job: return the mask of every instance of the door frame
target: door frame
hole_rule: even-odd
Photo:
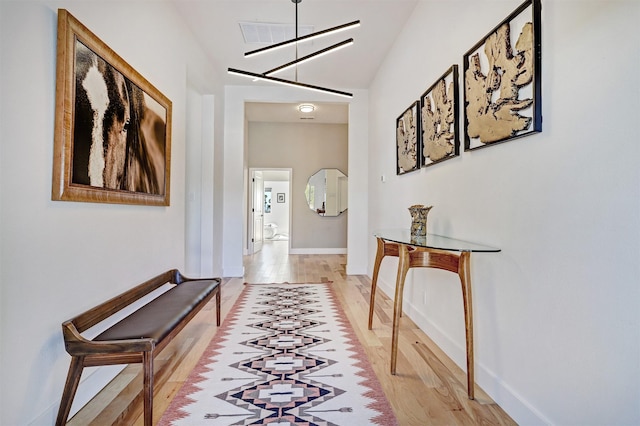
[[[262,170],[256,169],[252,169],[249,174],[250,178],[249,186],[250,198],[250,202],[248,206],[249,220],[248,222],[249,226],[247,234],[248,239],[247,244],[249,255],[261,250],[264,238],[263,235],[263,229],[259,231],[260,239],[257,244],[255,240],[256,232],[255,228],[256,218],[256,212],[259,212],[261,219],[260,223],[264,226],[264,207],[263,203],[264,193],[264,179],[262,175]],[[262,182],[262,189],[261,194],[256,194],[256,186],[255,182],[257,176]],[[260,201],[256,206],[256,200],[260,197]]]

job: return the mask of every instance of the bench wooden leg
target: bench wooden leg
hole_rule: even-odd
[[[143,354],[143,368],[144,382],[143,387],[144,399],[143,403],[144,407],[144,426],[152,426],[153,402],[153,377],[154,373],[153,356],[152,352],[145,351]]]
[[[220,286],[218,286],[218,289],[216,293],[216,314],[217,326],[220,326],[221,322],[221,295]]]
[[[56,426],[62,426],[66,424],[75,394],[77,390],[84,366],[84,356],[73,356],[71,361],[60,404],[56,421]]]

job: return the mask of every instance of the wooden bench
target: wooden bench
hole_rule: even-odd
[[[143,363],[144,426],[152,426],[154,359],[212,297],[216,297],[216,324],[220,326],[220,278],[194,279],[185,277],[175,268],[157,276],[63,323],[62,328],[66,350],[72,357],[56,421],[57,426],[66,424],[72,404],[84,367],[139,363]],[[90,340],[83,337],[81,333],[152,292],[168,283],[177,285],[135,311]]]

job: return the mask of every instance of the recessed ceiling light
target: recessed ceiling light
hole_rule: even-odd
[[[298,107],[299,111],[303,113],[310,113],[314,111],[315,110],[315,106],[312,104],[300,104]]]

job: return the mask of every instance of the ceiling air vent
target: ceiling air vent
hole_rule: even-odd
[[[239,22],[240,27],[246,44],[273,44],[278,43],[295,38],[295,24],[270,23],[260,22]],[[313,33],[313,25],[298,25],[298,37],[300,37]]]

